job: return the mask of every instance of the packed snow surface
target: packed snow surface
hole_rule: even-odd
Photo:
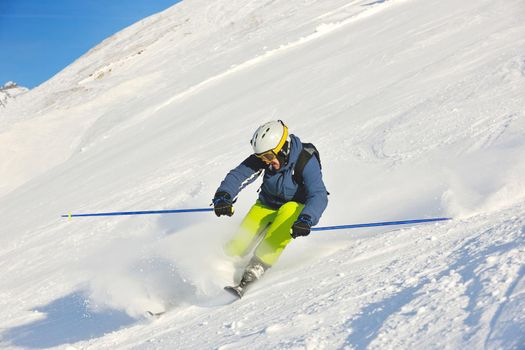
[[[350,0],[225,1],[186,0],[167,10],[145,19],[105,40],[49,81],[9,102],[0,112],[0,347],[4,349],[441,349],[525,349],[525,3],[521,0]],[[283,119],[293,133],[320,149],[325,182],[332,195],[319,226],[449,216],[455,220],[418,226],[318,232],[292,242],[276,265],[240,300],[229,304],[221,287],[235,282],[243,262],[226,257],[221,249],[257,196],[255,183],[240,195],[233,218],[217,218],[211,213],[149,216],[65,219],[61,214],[206,207],[225,174],[251,153],[248,140],[257,126],[271,119]],[[145,310],[158,311],[171,308],[159,319],[144,318]]]

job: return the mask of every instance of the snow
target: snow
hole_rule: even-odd
[[[3,87],[0,87],[0,107],[5,107],[9,101],[24,93],[25,93],[30,90],[27,88],[18,86],[15,82],[11,81],[9,81],[5,83]]]
[[[110,37],[47,82],[13,99],[0,110],[0,308],[0,348],[132,349],[366,349],[525,349],[525,138],[525,4],[520,0],[415,1],[407,0],[367,1],[358,0],[222,1],[185,0]],[[449,216],[451,221],[407,227],[317,232],[292,242],[280,260],[240,301],[231,303],[221,289],[238,277],[243,262],[225,257],[221,249],[255,199],[257,183],[242,191],[232,219],[201,213],[177,215],[64,219],[59,215],[73,213],[206,207],[223,176],[250,153],[249,137],[258,125],[275,118],[284,119],[291,131],[320,150],[330,203],[318,226]],[[168,305],[172,310],[158,319],[144,318],[144,310],[159,311]]]

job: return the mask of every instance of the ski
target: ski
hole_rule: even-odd
[[[207,306],[221,306],[230,304],[242,298],[246,290],[246,289],[239,285],[237,286],[225,286],[223,289],[229,293],[220,294],[208,300],[198,304],[200,305]],[[167,313],[170,309],[169,308],[162,311],[155,311],[147,310],[144,312],[144,316],[151,319],[155,319],[160,317]]]
[[[240,299],[243,295],[245,291],[241,286],[225,286],[224,289],[233,295]]]

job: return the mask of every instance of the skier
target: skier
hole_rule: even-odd
[[[235,235],[225,246],[226,253],[231,256],[244,257],[255,248],[253,256],[246,267],[238,286],[224,288],[241,297],[249,284],[260,278],[268,268],[275,264],[284,249],[292,238],[308,235],[312,226],[317,224],[328,203],[328,193],[323,182],[319,155],[313,144],[303,143],[297,136],[288,133],[288,129],[282,120],[266,122],[256,130],[251,140],[251,145],[254,152],[239,165],[228,173],[217,190],[213,199],[214,211],[217,216],[232,216],[234,212],[233,204],[239,192],[264,172],[263,180],[258,199],[248,212]]]

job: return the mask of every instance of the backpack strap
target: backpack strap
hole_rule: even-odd
[[[292,176],[294,181],[298,184],[303,184],[304,179],[303,178],[303,171],[306,165],[311,158],[315,155],[319,163],[320,167],[321,167],[319,152],[313,144],[309,143],[303,143],[303,148],[294,167],[294,170]]]

